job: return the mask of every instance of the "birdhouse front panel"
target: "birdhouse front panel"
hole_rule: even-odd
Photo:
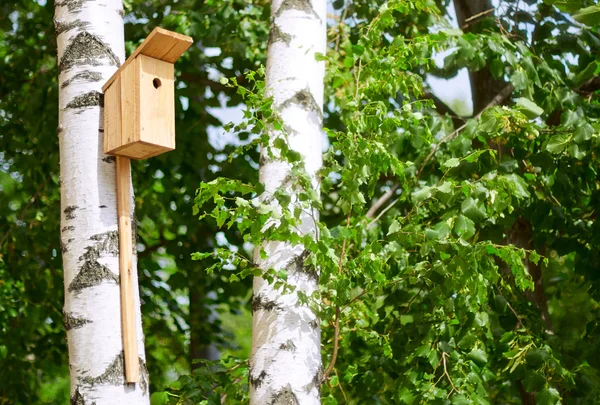
[[[173,150],[175,146],[175,103],[174,80],[174,65],[169,63],[140,54],[140,82],[139,86],[140,102],[140,140],[145,144],[159,146],[163,151]]]

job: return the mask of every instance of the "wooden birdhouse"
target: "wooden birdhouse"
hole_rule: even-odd
[[[146,39],[107,82],[103,87],[104,95],[104,153],[116,155],[116,164],[117,208],[119,232],[119,257],[123,348],[126,382],[135,384],[139,379],[139,364],[136,329],[136,314],[134,300],[132,255],[134,247],[132,243],[130,180],[130,159],[144,159],[175,149],[175,136],[174,63],[192,44],[192,38],[156,27]]]
[[[104,152],[134,159],[144,159],[175,149],[175,123],[174,62],[192,45],[192,38],[160,28],[155,28],[145,40],[107,82],[103,87],[104,95]]]

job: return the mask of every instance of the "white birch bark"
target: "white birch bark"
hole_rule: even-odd
[[[120,308],[117,211],[115,158],[103,154],[103,116],[101,87],[125,60],[124,41],[123,8],[121,0],[56,0],[55,5],[55,25],[58,49],[59,81],[59,128],[61,191],[61,235],[65,288],[64,316],[68,342],[72,405],[137,404],[149,404],[148,375],[145,365],[143,335],[139,310],[137,333],[141,368],[139,384],[125,385]],[[139,309],[139,296],[136,277],[134,285],[136,305]]]
[[[315,52],[326,53],[326,0],[272,0],[266,81],[267,95],[274,98],[273,107],[282,118],[290,147],[301,154],[307,171],[313,180],[313,187],[318,190],[317,171],[322,167],[322,121],[324,64],[315,60]],[[320,349],[320,331],[319,320],[309,307],[300,304],[296,293],[285,294],[258,276],[254,279],[252,352],[250,360],[250,405],[309,405],[320,404],[320,388],[323,371]],[[289,283],[309,296],[319,287],[317,271],[304,266],[305,249],[300,245],[278,242],[267,242],[262,246],[268,255],[265,260],[260,259],[259,248],[255,254],[255,260],[262,269],[286,269]],[[266,190],[261,198],[264,204],[277,189],[284,188],[295,202],[295,193],[289,183],[291,171],[288,163],[269,158],[267,152],[262,150],[259,177]],[[316,235],[315,214],[303,213],[300,232]],[[272,141],[282,134],[273,131],[270,135]],[[277,204],[271,197],[270,204]]]

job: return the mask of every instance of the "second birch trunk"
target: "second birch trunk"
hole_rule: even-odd
[[[256,250],[255,259],[262,269],[286,269],[288,276],[287,282],[296,288],[296,292],[286,294],[260,277],[254,278],[252,352],[250,360],[250,405],[295,405],[314,405],[320,403],[320,388],[323,371],[320,349],[320,325],[316,314],[308,307],[299,303],[297,290],[309,296],[318,289],[318,277],[315,271],[308,270],[304,263],[306,252],[303,246],[280,242],[267,242],[262,247],[268,256],[263,261]],[[290,148],[300,153],[314,188],[318,190],[317,171],[322,167],[322,123],[324,63],[316,61],[315,55],[326,51],[326,0],[272,0],[268,55],[266,85],[267,96],[273,97],[273,108],[282,119]],[[291,168],[287,162],[270,158],[264,149],[261,153],[260,180],[265,186],[264,198],[282,187],[291,195],[293,205],[296,199],[294,188],[288,184],[291,177]],[[299,232],[315,235],[317,212],[303,212]],[[270,135],[271,141],[283,135],[273,130]]]

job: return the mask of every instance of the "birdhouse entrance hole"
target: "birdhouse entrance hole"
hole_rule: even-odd
[[[157,89],[161,86],[161,82],[159,78],[154,78],[153,81],[154,88]]]

